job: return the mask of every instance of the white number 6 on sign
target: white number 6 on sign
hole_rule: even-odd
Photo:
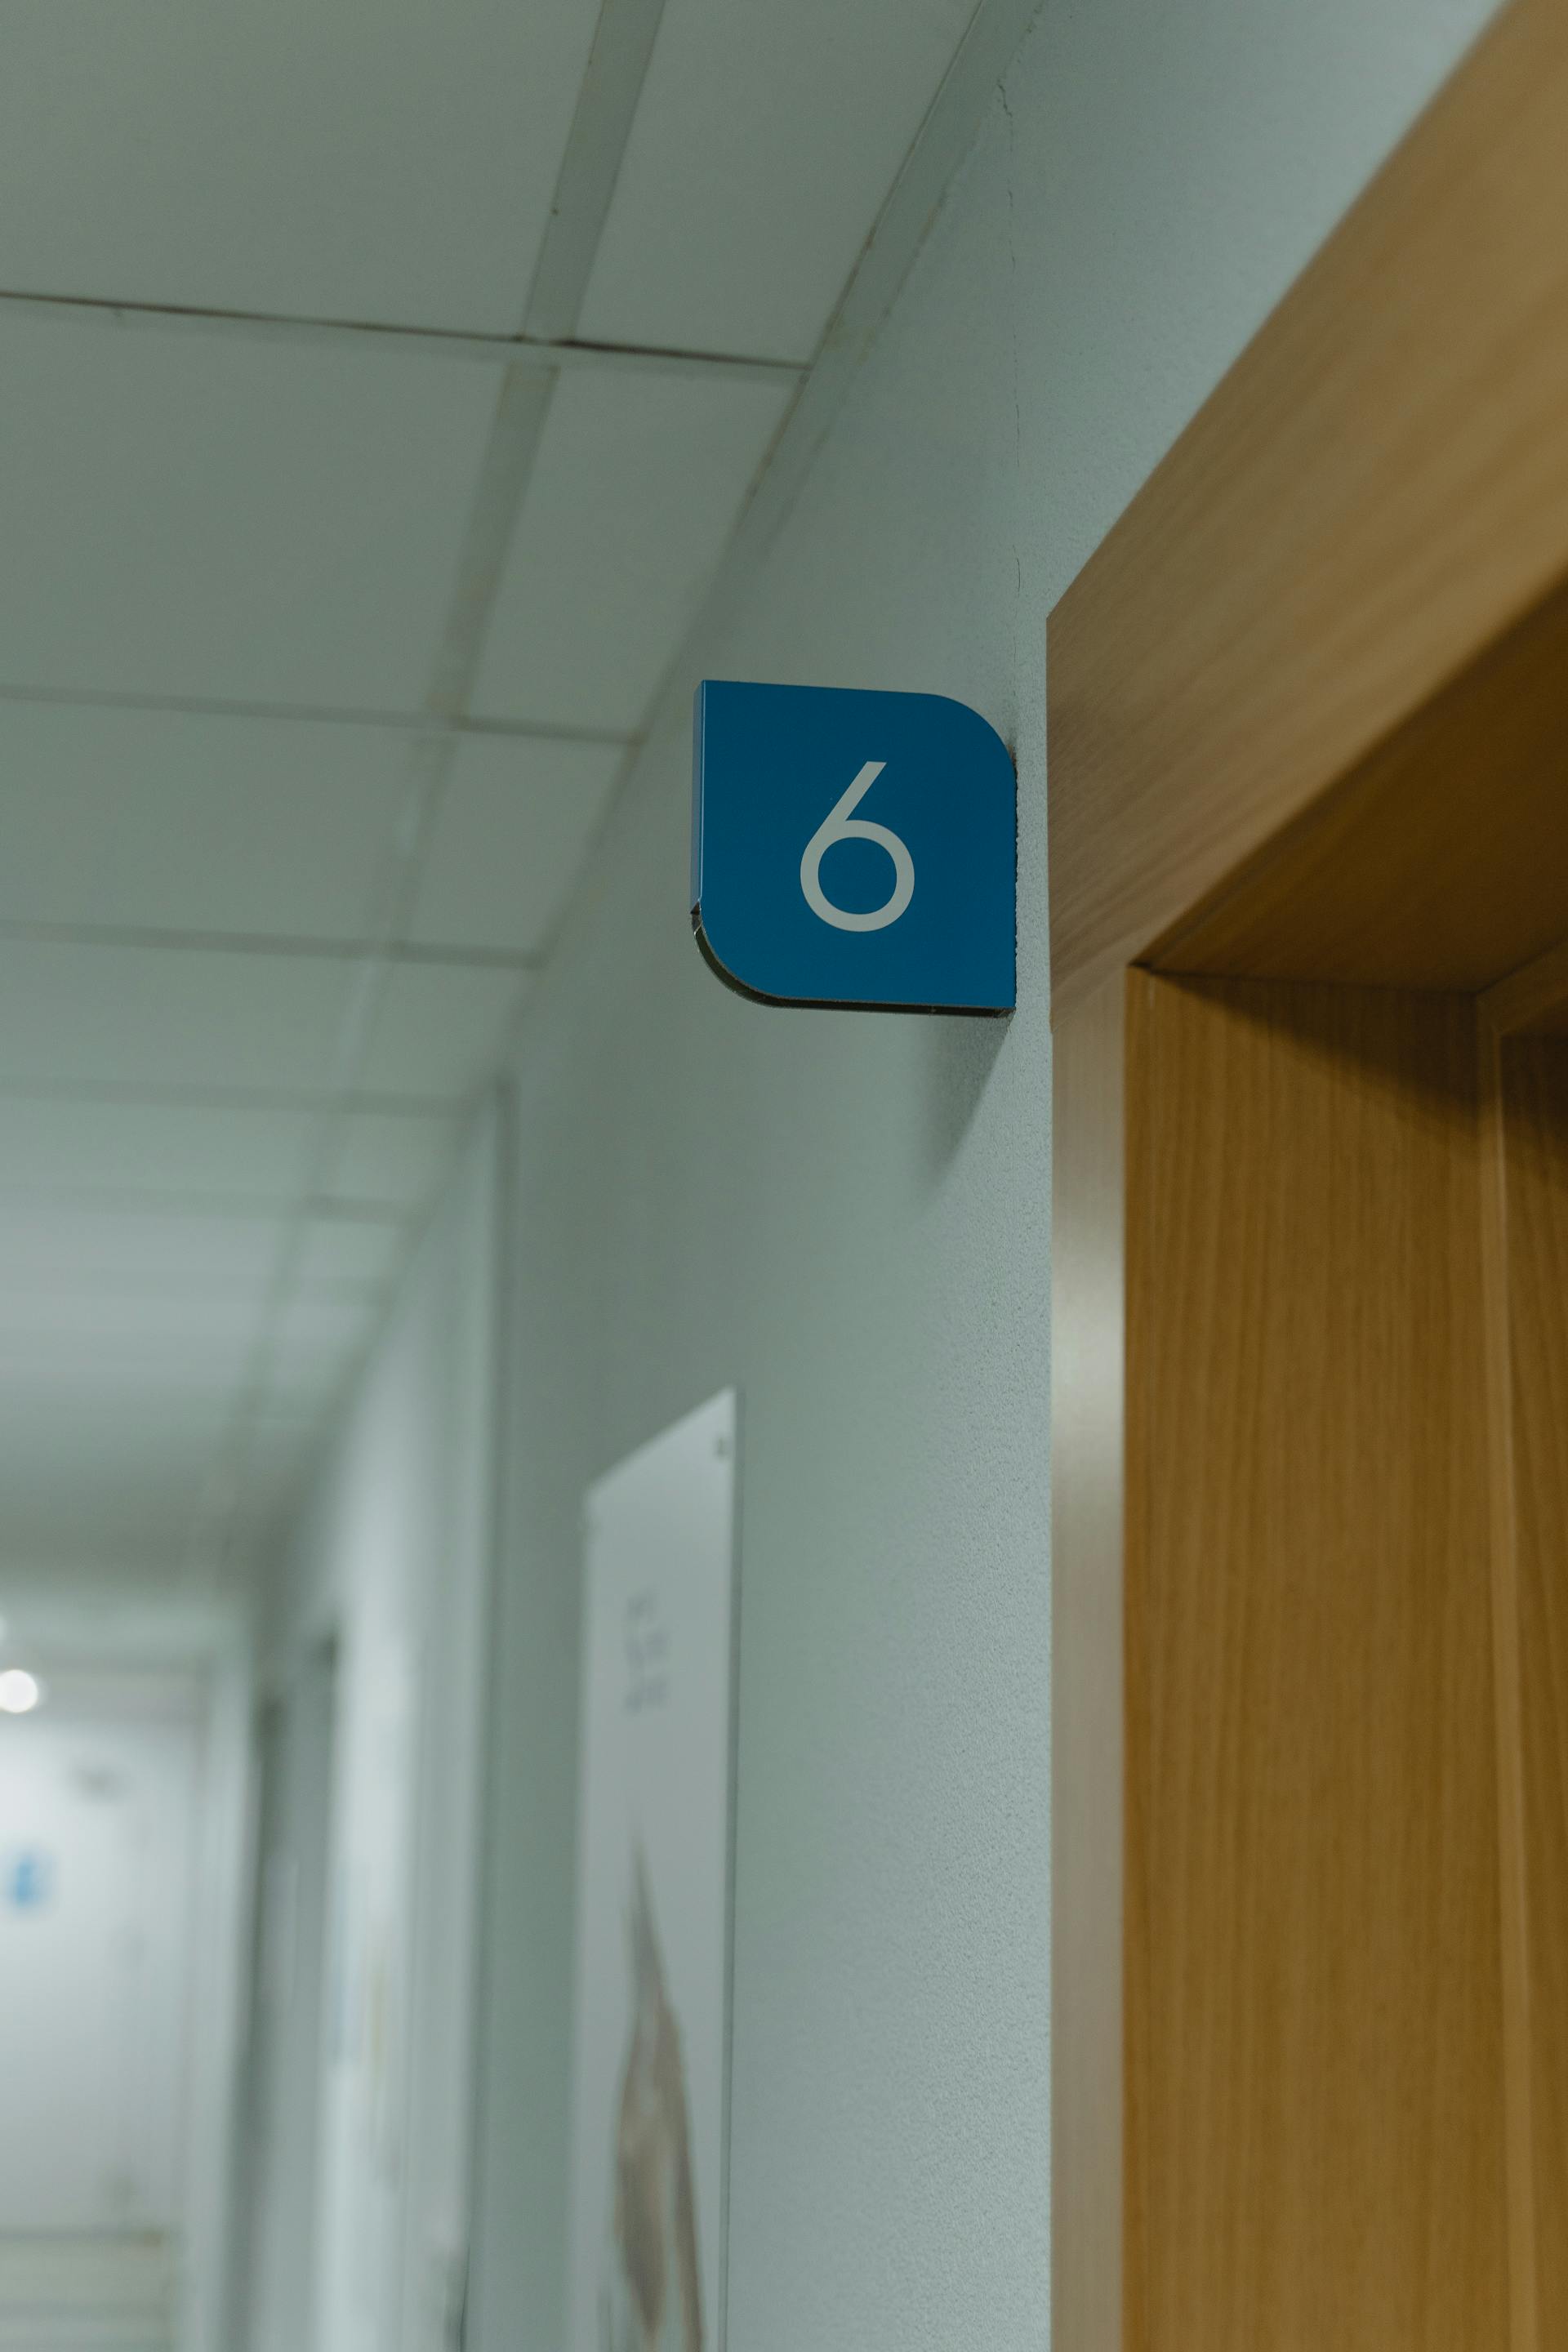
[[[812,837],[802,857],[800,875],[802,890],[812,911],[826,923],[847,931],[873,931],[890,926],[905,913],[912,898],[915,883],[913,861],[906,843],[888,827],[855,817],[853,813],[887,764],[883,761],[867,761]],[[865,912],[845,909],[828,899],[821,886],[820,868],[825,853],[836,844],[850,840],[869,841],[883,849],[893,862],[894,882],[890,897],[879,908]]]

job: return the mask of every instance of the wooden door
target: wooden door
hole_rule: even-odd
[[[1514,0],[1148,485],[1051,619],[1049,652],[1055,1068],[1055,2345],[1066,2352],[1553,2352],[1568,2336],[1568,244],[1542,226],[1568,211],[1568,11]]]

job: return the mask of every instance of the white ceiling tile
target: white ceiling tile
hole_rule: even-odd
[[[296,1279],[302,1284],[323,1282],[376,1286],[390,1279],[406,1252],[409,1237],[407,1226],[399,1219],[340,1218],[311,1217],[306,1221],[296,1265]]]
[[[242,1296],[213,1294],[197,1286],[131,1291],[100,1285],[90,1288],[17,1290],[8,1283],[0,1302],[0,1346],[10,1359],[32,1342],[57,1347],[62,1359],[78,1347],[86,1361],[99,1345],[109,1359],[119,1347],[144,1343],[151,1349],[190,1347],[238,1357],[255,1340],[259,1320],[258,1303]]]
[[[321,1451],[324,1434],[320,1413],[285,1414],[271,1412],[255,1415],[248,1426],[242,1486],[244,1505],[267,1507],[296,1496],[310,1475]]]
[[[125,1397],[103,1391],[60,1400],[40,1394],[36,1411],[26,1410],[9,1394],[0,1395],[0,1553],[11,1572],[99,1561],[120,1574],[177,1570],[183,1562],[188,1530],[218,1438],[216,1421],[182,1406],[150,1416]]]
[[[264,1463],[270,1455],[290,1460],[317,1444],[321,1434],[320,1415],[313,1411],[288,1410],[264,1406],[254,1411],[247,1418],[247,1449],[255,1462]]]
[[[0,86],[0,285],[49,293],[515,331],[598,13],[596,0],[380,0],[371,16],[353,0],[6,0],[5,74]]]
[[[140,1310],[154,1318],[161,1297],[181,1286],[216,1301],[219,1293],[259,1302],[279,1266],[289,1226],[282,1214],[164,1213],[153,1210],[21,1204],[14,1201],[0,1204],[0,1289],[8,1303],[35,1289],[58,1301],[72,1290],[141,1290]]]
[[[637,731],[695,613],[782,417],[788,394],[772,383],[576,371],[561,378],[489,632],[475,701],[485,712],[605,730]]]
[[[76,1450],[79,1465],[100,1445],[143,1445],[153,1452],[180,1452],[191,1459],[206,1454],[226,1427],[234,1406],[231,1395],[214,1391],[203,1402],[176,1388],[151,1387],[140,1393],[126,1393],[115,1385],[89,1383],[80,1389],[70,1419],[62,1419],[55,1394],[39,1391],[28,1395],[9,1387],[0,1388],[0,1427],[12,1447],[25,1443],[47,1452]]]
[[[110,1082],[322,1092],[333,1084],[340,1035],[347,1014],[353,966],[340,959],[199,950],[67,945],[0,940],[0,1081],[47,1081],[65,1089]]]
[[[183,1486],[200,1473],[204,1452],[212,1441],[210,1430],[184,1430],[172,1424],[161,1433],[163,1443],[149,1444],[146,1433],[133,1424],[117,1431],[108,1413],[95,1419],[92,1432],[95,1452],[91,1464],[84,1465],[82,1444],[68,1428],[53,1429],[44,1418],[17,1426],[0,1416],[0,1463],[4,1471],[0,1512],[16,1504],[20,1492],[37,1496],[69,1481],[87,1493],[111,1491],[117,1496],[145,1482],[165,1487],[174,1482]]]
[[[265,1412],[321,1417],[331,1409],[353,1366],[372,1340],[383,1310],[383,1302],[373,1294],[350,1292],[342,1287],[310,1285],[298,1287],[286,1304],[273,1333],[268,1355],[260,1410]]]
[[[111,1496],[101,1491],[85,1496],[72,1487],[68,1475],[47,1499],[18,1496],[0,1509],[0,1540],[6,1557],[26,1571],[42,1571],[56,1579],[62,1570],[84,1571],[121,1581],[135,1578],[160,1580],[184,1553],[184,1524],[175,1497],[166,1494],[147,1504],[141,1495]]]
[[[79,1399],[96,1400],[105,1411],[111,1403],[136,1410],[153,1401],[177,1402],[179,1412],[200,1419],[220,1407],[226,1412],[237,1399],[251,1356],[251,1334],[243,1328],[188,1329],[174,1322],[157,1328],[132,1326],[39,1331],[18,1328],[0,1330],[0,1424],[9,1424],[19,1407],[37,1412],[41,1422],[54,1416],[68,1432]]]
[[[539,953],[575,880],[625,759],[619,747],[474,735],[462,741],[423,872],[410,931],[416,941]]]
[[[128,1339],[69,1349],[59,1339],[37,1342],[32,1360],[25,1360],[16,1341],[0,1339],[0,1430],[10,1429],[16,1402],[23,1400],[36,1413],[39,1432],[58,1425],[68,1437],[74,1429],[81,1475],[96,1475],[86,1444],[84,1423],[88,1415],[121,1411],[132,1416],[152,1402],[163,1405],[174,1419],[203,1423],[215,1399],[231,1412],[238,1406],[249,1359],[241,1349],[212,1340],[152,1343],[144,1349]],[[7,1498],[0,1490],[0,1526]]]
[[[306,1181],[316,1118],[301,1110],[21,1097],[0,1100],[0,1220],[5,1216],[6,1194],[110,1191],[285,1202],[299,1198]]]
[[[0,1543],[6,1557],[22,1570],[58,1577],[61,1570],[87,1571],[120,1581],[136,1578],[159,1580],[185,1552],[185,1513],[182,1512],[180,1490],[154,1492],[150,1500],[140,1491],[79,1490],[66,1472],[43,1496],[32,1492],[8,1496],[0,1508]]]
[[[12,314],[0,320],[0,378],[5,382],[7,460],[0,467],[0,683],[405,710],[419,707],[435,660],[458,552],[496,402],[497,376],[488,366],[192,334],[154,333]]]
[[[41,1398],[32,1402],[8,1395],[0,1400],[0,1452],[16,1463],[25,1458],[68,1467],[74,1462],[79,1478],[90,1477],[94,1464],[121,1467],[136,1463],[178,1465],[187,1472],[204,1462],[223,1425],[221,1414],[195,1412],[178,1400],[156,1396],[141,1407],[111,1395],[84,1396],[77,1423],[63,1423],[51,1402]]]
[[[380,1300],[365,1294],[353,1295],[341,1288],[307,1286],[294,1291],[272,1334],[264,1366],[261,1411],[321,1419],[341,1393],[348,1377],[372,1340],[383,1309]]]
[[[259,1398],[259,1409],[269,1413],[309,1415],[328,1425],[344,1395],[359,1350],[347,1347],[327,1351],[317,1346],[301,1346],[291,1343],[279,1347],[269,1363]]]
[[[150,1444],[182,1444],[205,1459],[215,1454],[240,1406],[250,1359],[245,1349],[212,1336],[159,1335],[136,1344],[129,1337],[103,1339],[72,1352],[59,1338],[37,1342],[34,1362],[25,1366],[16,1340],[0,1335],[0,1453],[26,1445],[26,1458],[74,1458],[79,1485],[101,1484],[116,1458],[133,1454],[143,1432]],[[5,1519],[14,1496],[0,1481],[0,1559],[4,1558]]]
[[[580,330],[584,338],[783,358],[810,358],[975,8],[969,0],[668,0],[586,298]]]
[[[522,1001],[525,983],[517,972],[504,970],[405,963],[393,967],[373,1029],[358,1085],[365,1092],[420,1096],[456,1102],[468,1099],[500,1066],[514,1014]]]
[[[337,1360],[364,1343],[383,1310],[384,1301],[374,1291],[347,1289],[342,1285],[300,1281],[294,1289],[279,1318],[275,1337],[279,1360],[328,1359]]]
[[[0,919],[66,925],[136,926],[179,931],[253,933],[285,938],[364,938],[406,793],[407,739],[387,730],[124,709],[0,702]]]
[[[416,1209],[433,1197],[454,1158],[460,1131],[459,1121],[450,1117],[408,1116],[353,1109],[342,1115],[336,1128],[325,1190],[334,1198]]]

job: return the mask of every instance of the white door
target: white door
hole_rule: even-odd
[[[189,1725],[167,1722],[94,1723],[44,1716],[0,1723],[0,2084],[4,2084],[5,2128],[0,2133],[0,2234],[173,2230],[179,2212],[181,2124],[184,2110],[195,1738]]]

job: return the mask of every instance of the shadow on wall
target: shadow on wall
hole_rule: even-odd
[[[923,1060],[926,1171],[933,1190],[945,1179],[963,1146],[1010,1031],[1011,1022],[997,1018],[931,1018],[923,1024],[925,1034]]]

